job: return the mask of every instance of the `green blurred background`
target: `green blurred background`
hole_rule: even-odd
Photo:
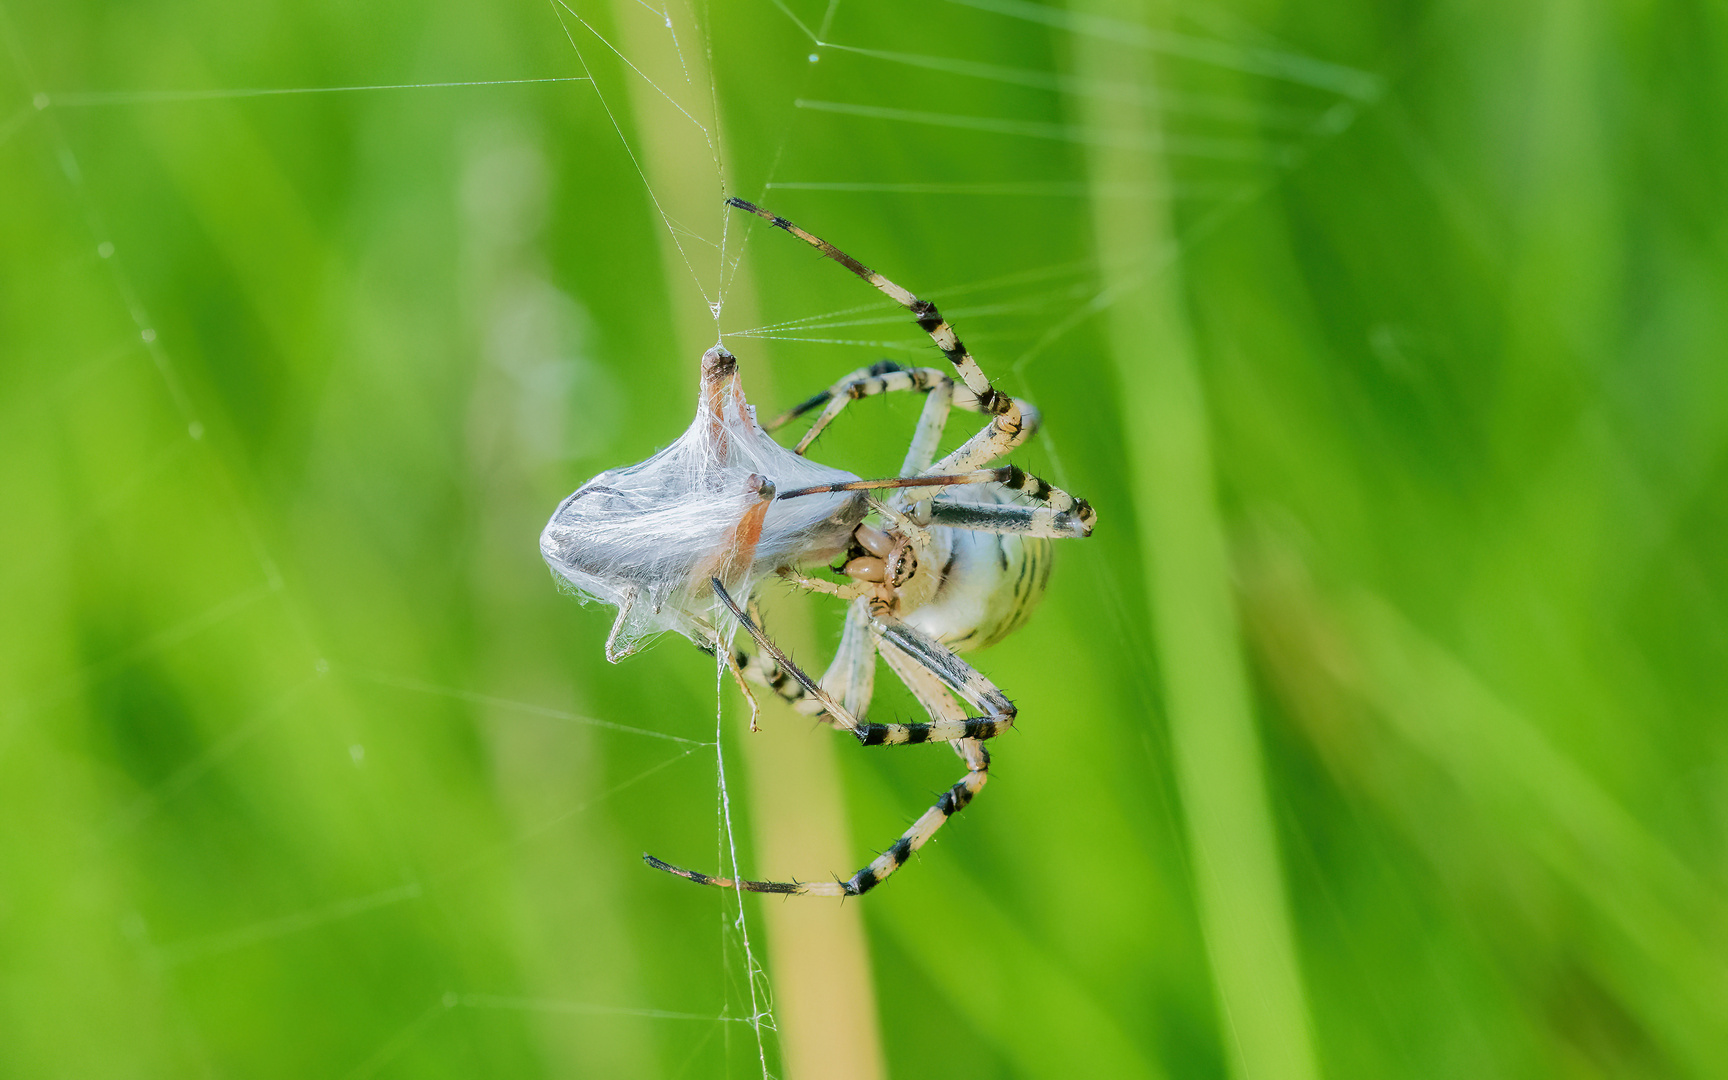
[[[1094,502],[1098,534],[1063,546],[1049,596],[1028,629],[975,659],[1021,706],[987,793],[861,910],[887,1072],[904,1076],[1627,1077],[1728,1075],[1728,904],[1723,903],[1728,603],[1728,17],[1718,4],[1212,3],[1063,9],[1010,0],[912,4],[770,0],[669,7],[688,80],[639,79],[642,3],[5,1],[0,18],[0,1074],[7,1076],[784,1076],[779,1033],[752,1018],[750,960],[774,957],[763,909],[643,869],[643,848],[709,869],[719,860],[713,665],[677,639],[613,668],[600,655],[609,612],[560,596],[536,554],[536,533],[559,499],[596,471],[645,457],[689,423],[696,363],[679,332],[722,287],[716,157],[655,155],[658,90],[698,115],[736,193],[765,202],[943,305],[992,376],[1045,410],[1046,432],[1015,459]],[[779,330],[728,337],[765,412],[878,358],[937,360],[915,326],[793,241],[734,220],[724,236],[727,284]],[[1181,636],[1151,537],[1185,529],[1217,542],[1222,675],[1251,702],[1249,735],[1222,787],[1176,769],[1186,743],[1167,703]],[[844,865],[758,868],[737,760],[746,720],[728,686],[722,737],[745,872],[849,873],[958,774],[945,751],[861,752],[770,705],[763,722],[833,743],[852,855]],[[1196,384],[1173,467],[1200,486],[1159,500],[1169,403],[1145,398],[1130,322],[1161,289]],[[896,467],[918,403],[875,399],[853,406],[815,454],[864,475]],[[1248,1003],[1215,961],[1234,916],[1266,923],[1269,983],[1299,972],[1299,990]],[[1195,883],[1238,846],[1274,887],[1211,898]],[[668,231],[649,192],[688,182],[713,211]],[[839,632],[832,606],[800,599],[813,633],[800,655],[824,656]],[[1118,151],[1157,169],[1123,181],[1110,168]],[[1112,233],[1116,206],[1161,224]],[[1224,811],[1209,827],[1184,815],[1214,795]]]

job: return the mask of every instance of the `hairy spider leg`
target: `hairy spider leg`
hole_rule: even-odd
[[[934,476],[941,471],[931,467],[951,407],[980,412],[976,399],[963,386],[956,389],[952,379],[933,368],[908,368],[888,359],[864,369],[857,370],[774,421],[777,427],[822,403],[827,405],[793,450],[801,454],[850,401],[877,394],[909,390],[924,391],[928,396],[900,473],[901,477]],[[1057,511],[1072,511],[1086,504],[1038,478],[1023,474],[1017,477],[1003,469],[1001,475],[962,481],[1007,480],[1007,490],[1050,501],[1046,496],[1053,493]],[[1037,429],[1039,411],[1027,401],[1016,399],[1026,432]],[[913,506],[932,497],[927,494],[901,501],[902,506]],[[981,458],[985,452],[999,455],[988,449],[973,454]],[[941,486],[934,478],[925,483]],[[919,484],[891,485],[911,488]],[[1090,526],[1077,535],[1088,535]],[[1065,530],[1058,535],[1075,535]]]
[[[827,405],[793,450],[802,455],[813,440],[852,401],[877,394],[911,390],[929,394],[900,473],[902,477],[927,477],[917,483],[872,486],[914,487],[923,485],[942,486],[941,471],[932,465],[950,407],[978,412],[977,402],[963,386],[957,388],[951,378],[933,368],[908,368],[888,359],[858,370],[776,419],[775,428],[821,404]],[[954,482],[978,483],[987,480],[1003,481],[1007,490],[1057,504],[1057,511],[1078,511],[1085,506],[1087,519],[1092,517],[1089,505],[1033,475],[1002,470],[997,473]],[[1039,425],[1039,411],[1027,401],[1016,399],[1026,432],[1014,440],[1015,446]],[[1004,454],[1013,447],[990,444],[974,450],[969,456],[987,461]],[[928,494],[906,501],[906,506],[931,499]],[[1055,535],[1089,535],[1089,526],[1078,534],[1062,530]],[[814,493],[817,489],[801,489],[793,494]]]
[[[730,663],[735,672],[747,680],[772,692],[796,711],[807,715],[816,716],[824,710],[822,704],[807,693],[804,688],[770,657],[750,653],[734,645],[730,653]]]
[[[913,390],[927,391],[944,381],[953,382],[949,376],[935,368],[907,366],[891,359],[883,359],[863,368],[859,368],[842,377],[830,386],[782,413],[764,425],[765,430],[774,431],[819,407],[825,407],[824,412],[837,414],[851,400],[882,393]],[[818,423],[826,423],[819,418]]]
[[[810,444],[852,401],[879,394],[912,390],[927,393],[925,405],[901,474],[910,475],[922,472],[934,462],[935,451],[951,407],[973,412],[983,412],[976,397],[963,385],[957,387],[952,378],[934,368],[908,367],[891,360],[882,360],[867,368],[858,369],[775,419],[765,430],[774,430],[818,406],[826,406],[793,450],[802,455]],[[1035,430],[1039,421],[1039,411],[1027,401],[1015,399],[1028,432]]]
[[[858,895],[879,884],[907,862],[911,854],[921,849],[947,820],[970,803],[987,783],[990,757],[984,743],[974,739],[959,739],[950,743],[967,764],[967,773],[946,791],[887,849],[846,883],[849,894]],[[950,715],[964,712],[939,680],[918,661],[898,648],[889,646],[881,649],[882,657],[925,709],[933,715]]]

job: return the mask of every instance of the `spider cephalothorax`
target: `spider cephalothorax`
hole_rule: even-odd
[[[1034,433],[1037,410],[993,388],[934,305],[919,299],[813,235],[740,199],[729,204],[760,216],[815,247],[910,310],[953,365],[960,382],[940,371],[885,362],[852,373],[768,425],[775,428],[820,406],[822,413],[791,451],[772,441],[746,401],[735,358],[719,345],[704,354],[696,419],[680,439],[643,463],[602,473],[562,502],[541,535],[541,552],[561,579],[583,595],[614,604],[620,611],[607,644],[607,658],[618,661],[655,633],[672,629],[727,658],[736,677],[767,686],[802,712],[814,715],[871,746],[948,741],[969,771],[888,850],[845,882],[811,883],[720,879],[644,856],[651,865],[699,883],[762,892],[859,895],[890,875],[985,784],[990,758],[982,743],[1013,725],[1017,711],[1000,690],[956,654],[997,641],[1023,623],[1048,582],[1051,539],[1089,536],[1095,516],[1088,504],[1013,466],[987,468]],[[899,476],[869,480],[806,459],[803,451],[851,400],[905,389],[925,393],[925,406]],[[837,657],[819,681],[795,666],[748,613],[755,590],[769,576],[850,602]],[[931,715],[928,723],[867,723],[878,654]],[[988,425],[940,460],[934,457],[949,411],[956,407],[990,416]],[[754,654],[732,645],[733,629],[742,628],[755,644]],[[810,576],[806,571],[829,563],[844,583]]]

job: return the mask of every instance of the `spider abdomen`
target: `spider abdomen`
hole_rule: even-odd
[[[932,557],[939,579],[932,599],[902,616],[904,620],[958,652],[981,648],[1001,640],[1026,622],[1048,583],[1053,553],[1051,542],[1043,538],[938,527],[932,530]]]

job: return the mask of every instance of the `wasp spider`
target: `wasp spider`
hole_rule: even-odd
[[[1001,690],[956,654],[997,641],[1023,623],[1047,584],[1053,539],[1089,536],[1096,516],[1089,504],[1012,465],[990,468],[1035,432],[1039,415],[1031,405],[996,390],[937,309],[797,225],[736,198],[728,205],[760,216],[820,251],[906,308],[951,363],[955,374],[885,361],[850,374],[763,427],[745,398],[736,359],[720,345],[703,355],[696,419],[682,437],[644,463],[601,473],[562,502],[541,535],[541,552],[558,577],[581,596],[615,605],[619,611],[605,648],[614,663],[660,632],[672,629],[724,657],[757,716],[747,681],[768,687],[796,708],[854,736],[865,747],[949,741],[968,771],[887,850],[844,882],[777,882],[718,878],[643,856],[651,866],[701,884],[775,894],[862,895],[892,874],[986,784],[990,759],[985,742],[1013,726],[1017,711]],[[809,443],[855,399],[899,390],[924,393],[924,407],[898,476],[866,480],[805,457]],[[754,592],[772,577],[849,603],[838,654],[819,681],[805,673],[769,638],[751,612]],[[878,653],[930,715],[926,723],[866,723]],[[939,461],[935,451],[953,408],[988,416],[988,424]],[[820,409],[811,427],[790,451],[769,438],[766,432]],[[805,570],[832,563],[844,582],[812,577]],[[738,628],[753,642],[753,652],[733,644]]]

